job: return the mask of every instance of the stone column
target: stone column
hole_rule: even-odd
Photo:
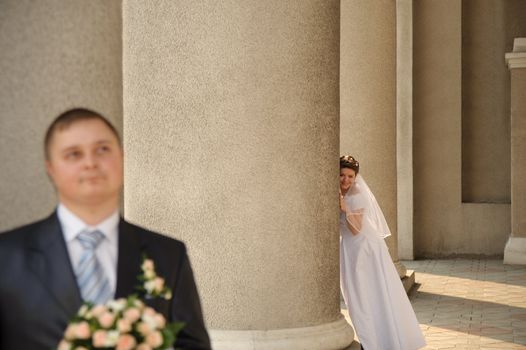
[[[339,249],[337,188],[338,184],[339,76],[339,0],[254,1],[191,1],[123,2],[124,129],[125,165],[125,215],[130,220],[180,239],[186,243],[194,269],[214,349],[342,349],[353,341],[353,331],[340,314],[339,295]]]
[[[396,59],[396,98],[397,120],[396,127],[397,133],[396,137],[397,149],[397,214],[398,252],[400,258],[410,260],[414,259],[413,228],[413,214],[414,210],[413,197],[413,91],[413,0],[396,0],[396,25],[397,41],[396,48],[397,52]]]
[[[359,0],[355,1],[341,1],[341,91],[340,154],[353,154],[360,161],[362,174],[377,198],[393,235],[386,240],[393,260],[401,277],[405,277],[406,269],[399,261],[397,247],[397,177],[396,156],[397,152],[396,127],[396,2],[375,0]]]
[[[524,175],[526,172],[526,143],[526,101],[524,97],[524,91],[526,91],[526,38],[516,38],[514,41],[514,47],[513,52],[505,55],[506,60],[511,73],[511,192],[511,234],[505,247],[504,254],[504,263],[509,264],[526,264],[526,217],[524,214],[526,211],[526,178]]]

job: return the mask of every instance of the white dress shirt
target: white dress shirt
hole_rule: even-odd
[[[118,210],[116,211],[96,226],[90,226],[85,223],[62,204],[60,202],[57,209],[57,214],[62,230],[72,265],[75,271],[83,252],[83,248],[80,242],[76,237],[81,231],[86,230],[92,231],[97,230],[101,231],[104,237],[96,249],[96,255],[108,279],[113,295],[115,295],[116,285],[118,246],[118,226],[120,218]]]

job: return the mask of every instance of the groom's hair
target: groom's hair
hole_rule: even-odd
[[[85,108],[74,108],[66,111],[57,116],[48,128],[45,135],[44,144],[45,159],[49,161],[49,148],[53,137],[56,132],[66,129],[73,124],[79,121],[95,119],[102,121],[107,126],[117,139],[119,144],[121,143],[120,137],[115,127],[103,116],[99,113]]]
[[[340,169],[344,168],[348,168],[354,170],[357,175],[359,172],[359,163],[353,156],[349,155],[345,155],[340,157]]]

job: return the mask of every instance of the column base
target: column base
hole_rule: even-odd
[[[401,279],[405,277],[407,273],[407,269],[399,260],[395,262],[393,262],[398,273]]]
[[[277,350],[339,350],[347,348],[353,341],[354,337],[354,330],[342,316],[337,321],[316,326],[299,328],[282,329],[262,331],[258,330],[243,331],[227,330],[210,330],[212,345],[213,350],[266,350],[270,349]]]
[[[517,265],[526,265],[526,237],[518,237],[510,236],[506,244],[504,252],[504,264]]]
[[[410,291],[413,287],[415,283],[415,274],[414,270],[407,270],[406,276],[404,276],[401,280],[403,285],[406,292],[407,293],[411,292]]]

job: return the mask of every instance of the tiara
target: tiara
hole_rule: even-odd
[[[349,163],[353,166],[359,167],[359,163],[353,156],[347,155],[346,156],[342,156],[340,157],[340,161],[342,161],[342,160]]]

